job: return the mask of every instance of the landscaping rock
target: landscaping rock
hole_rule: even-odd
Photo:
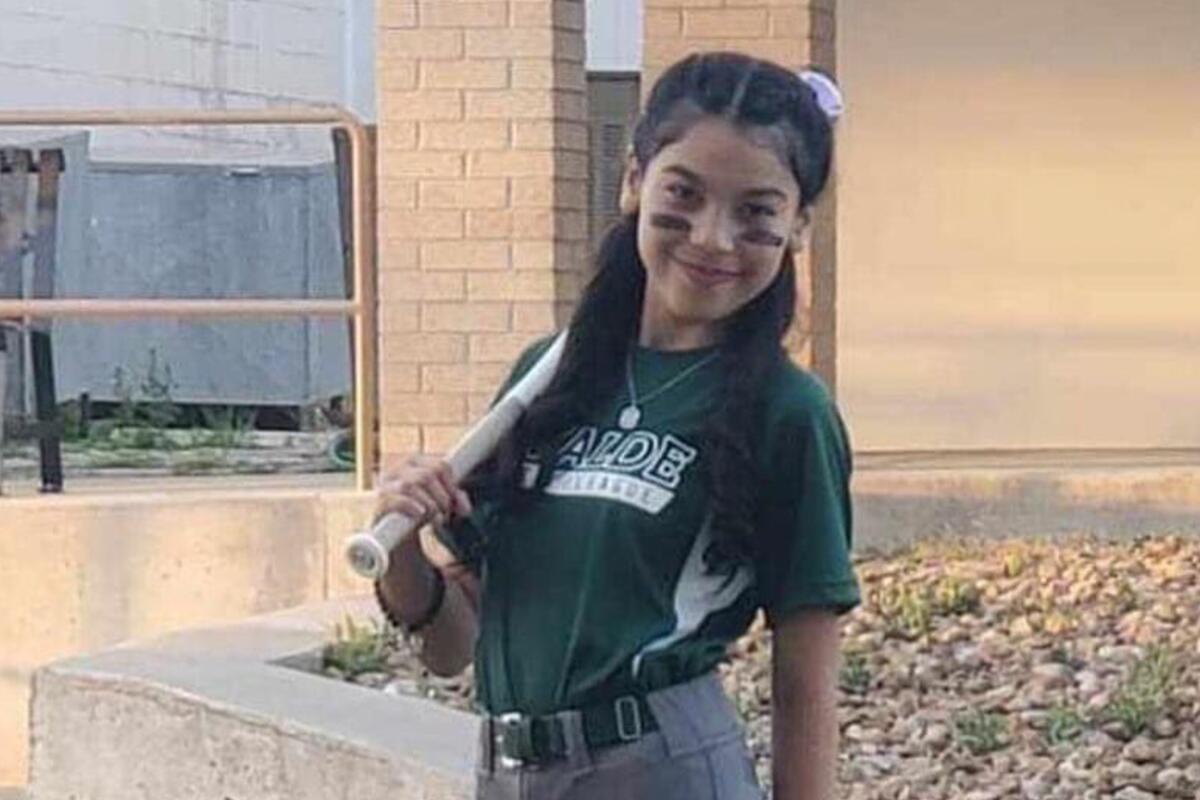
[[[1085,538],[1054,541],[947,541],[925,544],[888,558],[862,557],[856,563],[865,603],[845,618],[843,668],[839,701],[841,797],[851,800],[1073,800],[1200,799],[1200,542],[1167,536],[1128,543],[1108,543]],[[731,651],[731,660],[720,669],[724,684],[742,714],[760,778],[770,785],[770,633],[760,621]],[[385,691],[421,694],[467,710],[471,705],[470,675],[451,681],[431,678],[399,644]],[[972,589],[979,599],[968,612],[947,601]],[[924,631],[908,628],[899,615],[926,621]]]

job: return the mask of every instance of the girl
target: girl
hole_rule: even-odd
[[[440,458],[414,456],[382,482],[380,514],[395,510],[435,524],[400,545],[376,593],[393,622],[421,636],[421,658],[435,673],[454,674],[474,659],[481,724],[478,798],[652,798],[656,800],[761,797],[739,723],[713,672],[761,607],[772,630],[773,795],[779,800],[830,800],[833,796],[837,741],[835,686],[839,634],[837,618],[860,601],[850,562],[849,446],[838,412],[820,382],[790,362],[781,345],[796,305],[793,259],[831,166],[831,126],[810,85],[785,68],[735,53],[694,54],[667,70],[656,84],[635,129],[622,200],[623,217],[607,235],[597,257],[597,270],[574,315],[561,364],[546,392],[532,405],[493,458],[459,487]],[[534,363],[550,341],[535,342],[517,361],[509,385]]]

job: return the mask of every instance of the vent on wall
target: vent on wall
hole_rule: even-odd
[[[618,217],[618,202],[626,152],[638,110],[640,86],[638,74],[613,74],[593,73],[588,76],[590,126],[590,236],[593,249],[597,246],[605,231]]]
[[[623,171],[623,155],[628,137],[625,126],[619,123],[603,123],[597,126],[598,130],[594,142],[593,165],[592,206],[595,211],[593,215],[593,239],[617,218],[620,187]]]

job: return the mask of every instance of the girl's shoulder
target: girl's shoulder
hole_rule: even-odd
[[[783,474],[779,467],[795,452],[823,453],[847,475],[851,468],[851,449],[849,432],[830,390],[819,376],[796,364],[785,355],[769,374],[763,404],[763,424],[759,431],[762,455],[769,470]]]
[[[560,333],[556,331],[535,338],[529,341],[518,358],[517,365],[529,366],[544,354]]]
[[[824,417],[836,412],[835,402],[829,389],[820,377],[797,364],[785,353],[775,363],[767,376],[763,399],[766,418],[778,422],[799,422],[817,417]]]
[[[501,394],[514,384],[532,367],[549,348],[559,332],[555,332],[529,340],[513,363],[508,376],[500,389]]]

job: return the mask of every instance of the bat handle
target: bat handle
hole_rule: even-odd
[[[352,569],[361,576],[370,579],[379,579],[387,570],[389,563],[389,554],[403,538],[413,531],[417,526],[414,520],[398,512],[391,512],[379,519],[371,529],[355,534],[346,541],[346,555]]]
[[[471,472],[494,451],[498,443],[517,421],[526,407],[551,381],[565,347],[567,335],[566,331],[560,333],[548,349],[518,382],[461,438],[447,458],[455,483]],[[417,527],[417,522],[394,511],[383,516],[371,530],[351,536],[346,542],[346,554],[353,570],[366,578],[377,579],[387,570],[390,552],[400,541]]]
[[[388,568],[390,553],[401,540],[418,526],[415,521],[397,512],[385,514],[369,531],[360,532],[347,539],[345,553],[351,567],[357,574],[369,579],[378,579]],[[447,459],[455,480],[468,473],[487,457],[505,431],[511,428],[524,408],[516,397],[505,397],[461,439]]]

